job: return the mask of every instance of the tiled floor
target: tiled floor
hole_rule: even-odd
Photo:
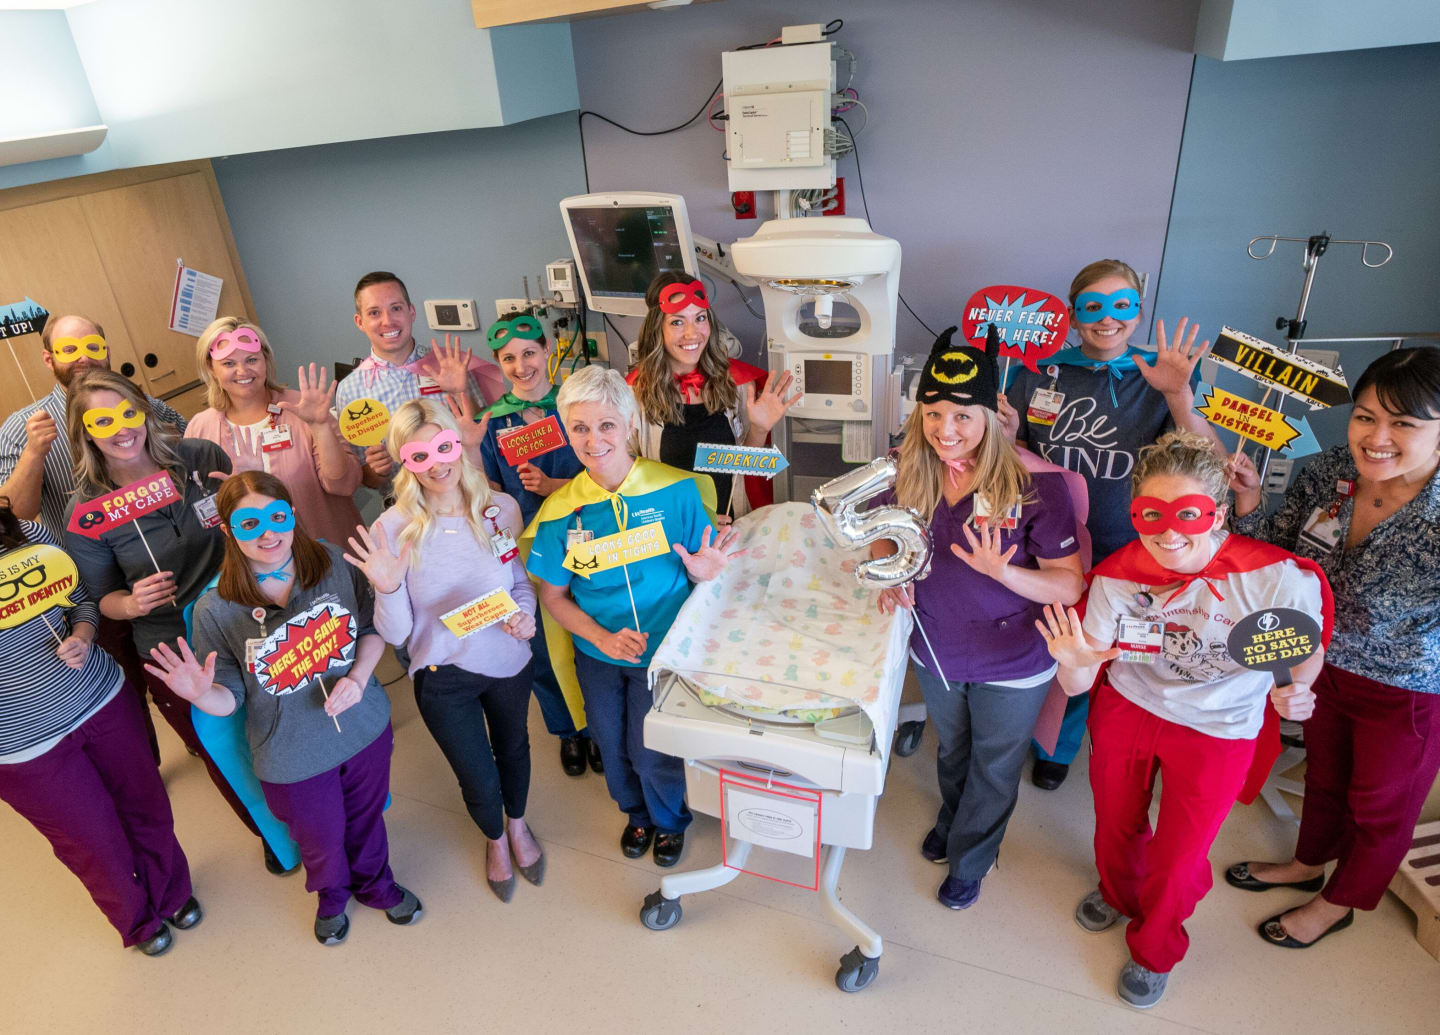
[[[1081,762],[1065,787],[1048,795],[1026,783],[1000,859],[975,908],[954,914],[933,899],[942,872],[917,854],[936,807],[931,737],[911,759],[895,759],[878,813],[875,849],[851,853],[840,881],[844,901],[887,939],[879,979],[859,995],[843,995],[831,983],[838,957],[851,947],[819,915],[815,894],[743,876],[722,890],[684,899],[684,920],[668,933],[648,932],[636,918],[641,899],[659,885],[652,862],[624,860],[617,847],[622,822],[597,775],[568,778],[532,707],[535,769],[529,816],[550,858],[544,887],[520,883],[510,905],[499,904],[483,883],[483,841],[466,814],[452,776],[416,714],[406,680],[391,686],[397,737],[389,821],[395,874],[423,898],[427,913],[415,928],[394,928],[379,914],[351,904],[352,932],[344,947],[324,949],[312,937],[313,902],[299,874],[279,879],[264,872],[258,846],[220,803],[199,764],[163,729],[164,772],[207,918],[160,960],[125,951],[75,880],[51,856],[42,838],[7,808],[0,808],[0,864],[8,889],[0,951],[0,1031],[408,1032],[413,1031],[731,1032],[820,1030],[1067,1032],[1155,1030],[1350,1032],[1434,1032],[1440,965],[1417,946],[1411,914],[1392,897],[1349,930],[1307,952],[1287,952],[1263,946],[1252,928],[1299,894],[1251,895],[1223,886],[1219,869],[1231,860],[1283,855],[1291,837],[1261,805],[1236,808],[1214,849],[1217,885],[1189,925],[1193,943],[1162,1004],[1146,1014],[1117,1001],[1113,982],[1126,957],[1122,932],[1087,935],[1070,918],[1075,903],[1093,884],[1090,793]],[[701,816],[693,827],[681,868],[709,865],[719,858],[719,823]]]

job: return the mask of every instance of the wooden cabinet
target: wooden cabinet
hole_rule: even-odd
[[[104,325],[112,368],[125,373],[152,395],[166,399],[187,415],[204,408],[204,392],[196,392],[195,338],[168,329],[178,259],[223,281],[218,313],[256,317],[209,162],[192,162],[124,171],[0,191],[0,305],[30,297],[53,315],[83,313]],[[0,357],[0,418],[51,390],[54,382],[42,359],[38,335],[10,339],[23,377],[18,377],[7,348]]]

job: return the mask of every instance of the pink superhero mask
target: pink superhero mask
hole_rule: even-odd
[[[1217,510],[1217,504],[1210,496],[1202,494],[1188,494],[1168,502],[1152,496],[1141,496],[1134,499],[1130,510],[1132,524],[1139,533],[1147,535],[1157,534],[1167,530],[1174,530],[1183,534],[1194,535],[1202,534],[1211,530]]]
[[[415,473],[422,473],[431,469],[436,463],[452,461],[461,456],[460,438],[457,432],[449,429],[441,431],[428,441],[416,440],[400,446],[400,453],[403,464],[407,469]]]
[[[223,359],[238,351],[257,353],[261,352],[262,346],[258,333],[252,328],[242,325],[232,330],[220,333],[212,341],[209,350],[211,361]]]
[[[657,302],[658,307],[664,312],[670,314],[678,313],[693,305],[707,310],[710,306],[702,281],[694,281],[689,283],[676,283],[667,285],[660,290]]]

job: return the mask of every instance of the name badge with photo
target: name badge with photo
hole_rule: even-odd
[[[577,529],[567,529],[566,539],[567,552],[576,545],[594,540],[594,531],[589,529]]]
[[[293,436],[289,426],[284,424],[265,429],[260,432],[260,445],[263,452],[272,452],[292,448],[293,444]]]
[[[1338,546],[1343,536],[1343,531],[1338,514],[1332,514],[1331,509],[1324,507],[1315,507],[1298,536],[1298,540],[1323,553],[1329,554]]]
[[[991,505],[981,494],[976,493],[973,497],[972,523],[977,527],[997,527],[1002,530],[1012,530],[1016,528],[1021,514],[1021,508],[1018,503],[1013,505],[1002,519],[996,522],[993,516]]]
[[[193,509],[202,527],[207,528],[219,527],[221,521],[215,495],[208,495],[193,503]]]
[[[417,376],[420,395],[425,396],[439,394],[443,391],[434,378],[424,375]]]
[[[1049,426],[1054,424],[1063,406],[1065,397],[1063,393],[1038,387],[1031,398],[1027,411],[1027,421]]]
[[[1163,645],[1163,625],[1160,621],[1139,617],[1120,617],[1117,644],[1121,651],[1119,660],[1132,663],[1153,664],[1160,659]]]

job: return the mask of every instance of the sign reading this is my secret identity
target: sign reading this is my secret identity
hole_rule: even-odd
[[[0,628],[13,628],[56,606],[74,607],[72,598],[78,579],[78,571],[72,559],[60,549],[46,544],[36,544],[0,556]]]

